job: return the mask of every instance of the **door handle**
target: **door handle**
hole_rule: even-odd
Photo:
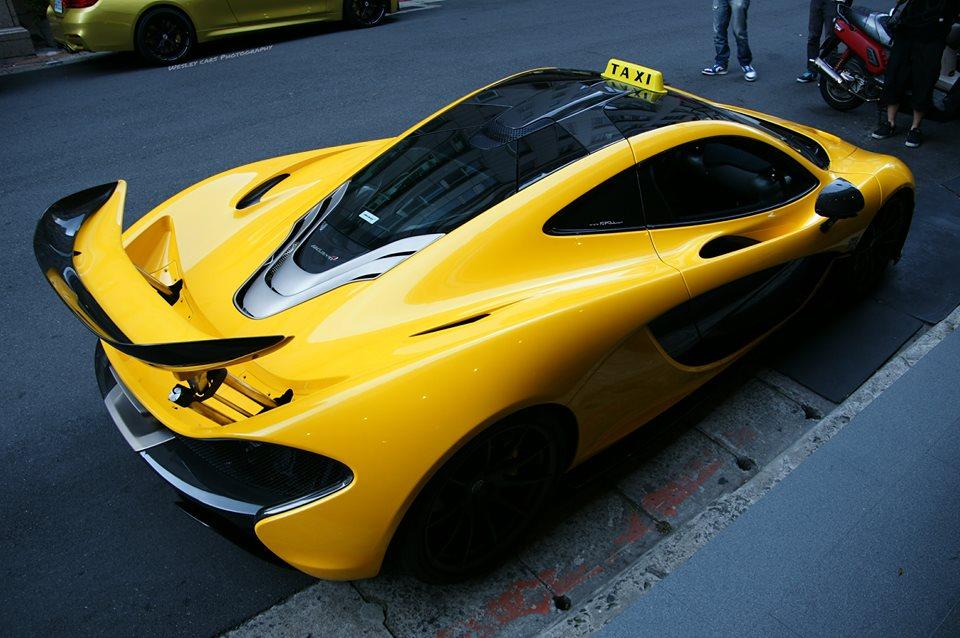
[[[700,248],[699,255],[702,258],[707,259],[716,257],[743,249],[756,244],[760,243],[758,240],[743,236],[735,235],[726,235],[711,239]]]

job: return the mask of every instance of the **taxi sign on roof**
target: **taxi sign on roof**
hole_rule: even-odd
[[[605,71],[601,74],[603,78],[644,90],[659,93],[665,93],[662,72],[621,60],[613,58],[608,61]]]

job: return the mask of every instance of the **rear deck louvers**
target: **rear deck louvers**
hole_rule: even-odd
[[[289,174],[283,173],[270,178],[256,186],[240,199],[235,207],[240,211],[259,202],[264,195],[278,184],[290,176]]]

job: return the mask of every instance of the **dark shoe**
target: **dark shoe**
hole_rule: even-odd
[[[807,70],[795,79],[799,83],[809,83],[814,81],[817,77],[815,73],[809,70]]]
[[[884,121],[872,134],[872,138],[880,140],[889,138],[896,134],[896,127],[887,121]]]
[[[713,65],[702,70],[702,74],[710,76],[723,75],[727,74],[727,70],[725,66],[718,64]]]
[[[913,128],[908,131],[905,142],[905,146],[912,148],[917,148],[921,146],[923,142],[922,134],[919,128]]]

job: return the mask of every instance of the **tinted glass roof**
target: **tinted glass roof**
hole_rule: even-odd
[[[712,119],[730,119],[724,112],[698,100],[669,92],[653,102],[641,99],[627,89],[620,88],[608,82],[596,72],[556,69],[527,72],[497,83],[441,114],[414,131],[411,135],[422,135],[445,130],[478,128],[471,141],[474,145],[490,148],[525,138],[550,125],[558,124],[590,153],[613,142],[647,131],[681,122]]]
[[[308,272],[319,273],[356,256],[407,237],[447,233],[543,177],[599,149],[639,133],[682,122],[712,119],[731,120],[733,115],[697,100],[669,92],[650,102],[627,90],[610,84],[594,72],[551,69],[524,73],[500,82],[445,111],[400,140],[348,180],[341,200],[324,212],[321,222],[294,255],[295,262]]]

